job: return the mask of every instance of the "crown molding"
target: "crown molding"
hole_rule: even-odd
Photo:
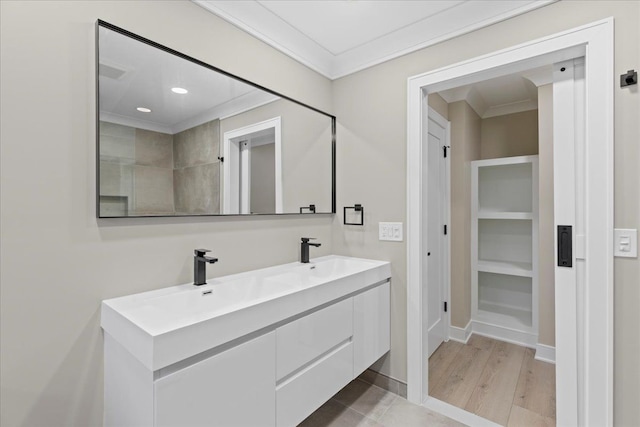
[[[204,0],[191,0],[196,4],[273,47],[311,69],[332,80],[340,78],[407,54],[528,12],[555,2],[559,0],[480,1],[480,0],[468,1],[410,25],[357,47],[335,55],[273,13],[256,1]],[[458,25],[451,27],[452,21]]]

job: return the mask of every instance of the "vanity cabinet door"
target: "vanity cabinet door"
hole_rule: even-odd
[[[354,319],[353,323],[354,333],[353,337],[354,357],[354,377],[357,377],[390,349],[390,284],[388,281],[383,284],[360,294],[354,296]]]
[[[277,356],[276,369],[276,377],[278,381],[331,351],[341,344],[350,339],[353,333],[353,303],[351,297],[293,321],[281,327],[276,330],[276,352]]]
[[[229,349],[155,381],[154,385],[155,397],[155,425],[180,427],[195,426],[252,426],[275,426],[275,332],[271,332]]]

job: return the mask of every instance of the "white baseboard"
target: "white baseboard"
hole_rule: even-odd
[[[549,363],[555,364],[555,347],[545,345],[538,343],[536,347],[535,359]]]
[[[461,328],[453,326],[450,326],[449,331],[449,339],[466,344],[472,332],[472,324],[470,320],[465,328]]]
[[[537,343],[537,335],[500,326],[477,321],[469,321],[465,328],[450,326],[449,331],[449,338],[454,341],[460,342],[466,344],[473,333],[495,339],[531,348],[536,350],[534,359],[550,363],[555,364],[555,347]]]
[[[445,402],[432,397],[427,397],[426,401],[422,405],[422,406],[446,416],[454,420],[469,426],[480,427],[499,427],[500,425],[489,420]]]
[[[473,333],[495,339],[531,348],[536,349],[537,345],[537,334],[528,333],[506,327],[495,325],[474,320],[471,322],[472,326],[471,328]]]

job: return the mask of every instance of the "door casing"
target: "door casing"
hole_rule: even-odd
[[[584,354],[584,371],[579,381],[579,418],[587,425],[613,425],[613,152],[613,89],[614,85],[613,64],[613,17],[603,20],[412,77],[408,79],[407,150],[407,377],[408,399],[414,403],[429,405],[428,388],[428,368],[423,353],[422,316],[427,307],[422,307],[422,231],[422,197],[423,193],[422,134],[428,123],[423,122],[424,112],[428,107],[428,94],[455,87],[584,56],[585,60],[585,165],[584,184],[586,192],[585,209],[585,239],[584,252],[586,263],[583,276],[584,297],[579,308],[584,314],[584,321],[578,318],[578,331],[582,331],[584,347],[577,350]],[[556,287],[565,284],[556,280]],[[564,336],[556,336],[556,341],[562,340]]]
[[[223,160],[222,166],[223,172],[223,183],[221,195],[222,213],[231,214],[250,213],[240,211],[243,203],[240,199],[240,189],[241,183],[240,176],[242,152],[240,148],[240,140],[243,136],[270,128],[274,128],[275,138],[275,199],[276,213],[283,213],[282,149],[281,124],[280,116],[240,128],[225,132],[223,136]],[[246,183],[249,177],[248,172],[243,178]],[[248,165],[248,159],[244,159],[244,163]],[[249,156],[246,150],[244,155]],[[245,201],[245,205],[249,202]]]

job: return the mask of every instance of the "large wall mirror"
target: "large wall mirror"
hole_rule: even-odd
[[[97,21],[97,40],[97,217],[122,217],[266,214],[335,213],[335,117],[220,70],[214,67],[102,21]]]

